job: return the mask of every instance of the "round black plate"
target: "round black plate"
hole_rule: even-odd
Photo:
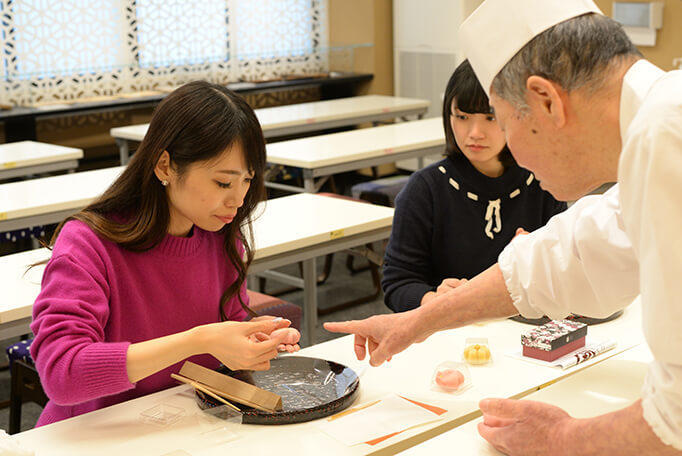
[[[225,370],[221,372],[281,396],[284,410],[273,413],[264,412],[241,404],[236,404],[243,412],[242,422],[246,424],[288,424],[308,421],[332,415],[350,406],[358,394],[359,378],[353,370],[341,364],[321,359],[296,356],[286,356],[271,360],[271,368],[266,371],[233,371]],[[197,400],[202,408],[210,408],[223,404],[197,391]]]
[[[620,310],[605,318],[595,318],[572,314],[565,318],[568,320],[580,322],[589,325],[594,325],[607,322],[616,319],[622,315],[623,311]],[[510,318],[512,320],[533,325],[542,325],[547,323],[551,320],[546,316],[538,319],[528,319],[518,315]]]

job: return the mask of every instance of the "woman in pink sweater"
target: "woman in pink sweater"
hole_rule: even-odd
[[[100,198],[61,224],[52,240],[53,251],[44,273],[41,292],[34,305],[31,329],[36,336],[30,349],[49,400],[38,422],[40,426],[174,386],[171,376],[186,358],[214,369],[222,363],[231,369],[269,369],[269,362],[281,349],[297,350],[298,332],[292,341],[287,320],[259,317],[244,323],[249,313],[245,284],[247,267],[253,257],[248,235],[252,212],[264,195],[265,146],[261,128],[253,111],[246,102],[224,87],[203,82],[190,82],[166,97],[155,111],[146,136],[124,172]]]

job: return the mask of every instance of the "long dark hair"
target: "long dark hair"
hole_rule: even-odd
[[[464,60],[456,69],[451,76],[446,87],[443,104],[442,117],[446,140],[446,155],[450,156],[463,153],[457,145],[451,125],[450,118],[454,101],[456,108],[463,112],[471,114],[491,114],[492,110],[490,106],[488,97],[479,82],[468,60]],[[505,169],[516,164],[516,162],[506,144],[498,156]]]
[[[252,316],[256,315],[242,300],[239,291],[246,279],[248,265],[253,259],[251,227],[252,213],[258,203],[265,199],[264,174],[266,160],[265,143],[261,127],[253,110],[244,100],[231,91],[221,86],[201,81],[196,81],[184,85],[167,96],[155,110],[145,137],[128,165],[119,177],[100,197],[85,208],[60,223],[50,241],[49,247],[53,246],[64,224],[70,220],[79,220],[85,223],[99,235],[131,251],[146,251],[158,245],[166,235],[170,219],[169,205],[165,189],[153,172],[162,152],[167,150],[173,168],[181,178],[190,164],[215,158],[236,143],[241,144],[249,170],[254,176],[243,203],[232,222],[219,231],[224,235],[224,247],[228,260],[237,270],[237,280],[228,286],[221,298],[219,305],[221,320],[227,320],[224,304],[236,295],[242,307]],[[244,257],[240,254],[237,240],[244,245]]]

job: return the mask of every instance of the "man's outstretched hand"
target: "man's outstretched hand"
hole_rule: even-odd
[[[376,315],[364,320],[325,323],[324,328],[330,332],[355,334],[354,348],[357,358],[362,361],[369,352],[371,366],[378,366],[392,358],[392,356],[404,350],[415,342],[421,342],[431,334],[421,332],[417,329],[419,321],[413,310],[396,314]]]

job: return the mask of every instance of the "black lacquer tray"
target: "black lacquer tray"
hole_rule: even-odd
[[[282,396],[283,410],[273,413],[261,411],[242,404],[236,404],[242,411],[242,424],[289,424],[309,421],[332,415],[350,406],[357,396],[359,385],[359,378],[353,370],[341,364],[321,359],[296,356],[287,356],[271,360],[271,369],[264,371],[231,371],[223,368],[220,372]],[[216,400],[197,391],[196,396],[200,406],[204,409],[223,405]]]
[[[594,325],[614,320],[622,315],[623,311],[620,310],[605,318],[596,318],[583,316],[575,314],[570,315],[565,319],[590,325]],[[509,318],[512,320],[533,325],[542,325],[547,323],[551,320],[546,316],[538,319],[528,319],[519,315]]]

